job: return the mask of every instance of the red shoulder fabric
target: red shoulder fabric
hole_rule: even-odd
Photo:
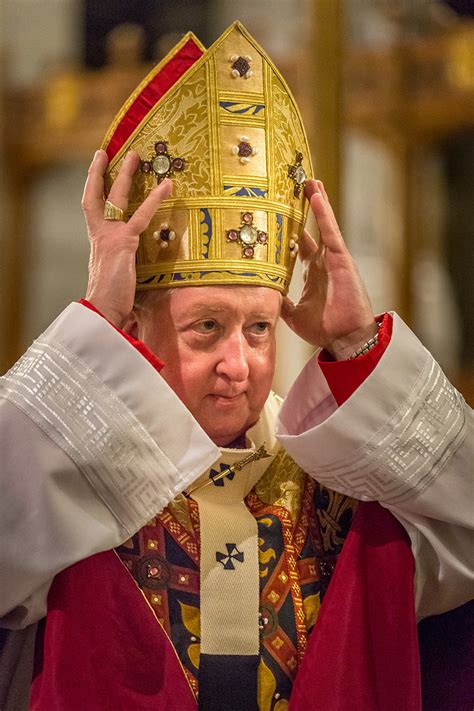
[[[306,711],[311,708],[331,711],[421,711],[420,669],[414,599],[414,563],[407,534],[391,513],[375,502],[361,502],[322,605],[316,626],[310,638],[307,651],[297,675],[290,700],[289,711]]]
[[[352,360],[336,361],[326,351],[322,351],[318,360],[321,369],[338,405],[343,404],[356,390],[373,370],[379,361],[391,339],[393,324],[393,320],[390,314],[384,314],[379,333],[378,344],[367,353]]]
[[[55,577],[48,596],[48,613],[44,627],[44,641],[39,634],[37,638],[35,669],[31,690],[30,711],[166,711],[197,711],[197,704],[178,656],[167,636],[137,585],[114,551],[107,551],[92,556],[64,570]]]
[[[85,299],[80,299],[78,302],[96,313],[106,320],[114,328],[145,357],[158,372],[165,366],[164,362],[160,359],[142,342],[130,336],[110,322],[95,306]]]

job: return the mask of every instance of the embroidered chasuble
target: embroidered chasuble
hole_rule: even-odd
[[[292,459],[270,439],[269,456],[250,462],[237,471],[228,470],[257,450],[223,450],[219,461],[193,484],[188,495],[180,495],[131,539],[116,551],[149,603],[157,624],[162,626],[173,644],[188,680],[201,708],[222,708],[223,697],[228,699],[229,708],[238,708],[282,711],[287,708],[294,679],[344,540],[349,530],[356,502],[321,486],[305,475]]]

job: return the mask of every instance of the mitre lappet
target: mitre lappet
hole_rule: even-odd
[[[141,158],[131,190],[126,218],[131,215],[155,186],[166,177],[172,178],[174,186],[172,196],[163,202],[140,239],[137,255],[137,290],[196,285],[248,284],[271,287],[287,293],[308,208],[304,193],[304,180],[313,174],[306,135],[297,105],[286,83],[266,53],[240,23],[235,22],[207,51],[192,33],[188,33],[149,74],[128,99],[113,121],[102,146],[107,151],[109,162],[106,178],[106,192],[110,188],[128,151],[136,150]]]

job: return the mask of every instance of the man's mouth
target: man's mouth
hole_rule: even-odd
[[[234,394],[222,394],[218,393],[210,395],[218,402],[221,402],[231,404],[240,400],[245,393],[245,392]]]

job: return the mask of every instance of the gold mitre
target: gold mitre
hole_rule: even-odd
[[[171,198],[163,202],[147,229],[141,236],[137,256],[137,290],[194,285],[250,284],[271,287],[287,293],[308,208],[304,193],[304,181],[312,172],[310,153],[299,110],[285,81],[264,51],[240,23],[236,22],[206,51],[192,33],[187,34],[145,79],[123,106],[109,130],[103,145],[110,158],[105,182],[107,192],[116,177],[124,157],[131,148],[139,153],[141,161],[132,186],[127,214],[131,215],[157,183],[168,176],[175,183]]]

